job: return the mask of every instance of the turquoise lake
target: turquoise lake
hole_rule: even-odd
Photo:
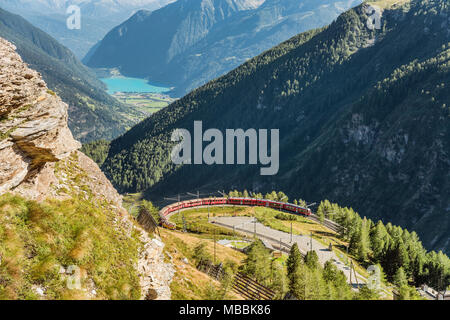
[[[145,79],[134,78],[124,77],[113,77],[109,78],[105,78],[99,79],[107,85],[108,89],[107,91],[109,94],[113,94],[117,92],[121,92],[130,93],[130,92],[137,93],[163,93],[167,92],[171,90],[171,88],[153,85],[149,84]]]

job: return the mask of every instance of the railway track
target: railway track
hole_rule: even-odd
[[[262,234],[263,233],[249,231],[245,229],[238,227],[237,227],[236,227],[230,229],[233,229],[250,237],[255,235],[256,236],[263,239],[269,241],[274,250],[275,249],[281,251],[282,251],[289,254],[290,252],[291,247],[292,243],[287,243],[278,239]],[[211,223],[227,228],[231,227],[229,225],[219,222],[215,221],[211,221]],[[303,252],[301,252],[302,256],[306,254]]]
[[[341,225],[331,220],[325,218],[322,223],[316,214],[312,213],[311,215],[306,215],[300,214],[303,216],[326,227],[331,230],[335,232],[339,233],[341,229]],[[160,216],[164,219],[168,220],[172,215],[178,212],[182,212],[183,211],[192,209],[193,207],[185,208],[181,208],[175,211],[171,211],[168,209],[174,206],[178,206],[185,201],[181,202],[176,202],[169,205],[165,207],[160,210]],[[202,205],[195,206],[195,208],[220,207],[232,207],[236,206],[251,207],[258,207],[258,205],[236,204],[229,204],[222,203],[218,204]],[[282,212],[290,214],[299,215],[290,211],[279,208],[271,208]]]
[[[313,213],[313,214],[307,217],[309,219],[319,223],[323,225],[333,231],[339,233],[341,228],[341,226],[337,223],[328,219],[325,219],[322,223],[320,220],[317,215]]]
[[[273,249],[288,253],[293,243],[284,241],[280,238],[276,238],[260,232],[253,231],[237,226],[230,226],[217,221],[209,221],[215,224],[232,229],[242,234],[254,236],[266,241],[271,245]],[[173,214],[195,208],[220,207],[233,207],[237,206],[246,207],[260,207],[260,205],[239,204],[217,203],[211,203],[207,205],[201,204],[193,206],[187,207],[182,206],[185,201],[181,202],[177,202],[165,207],[160,210],[160,216],[167,221]],[[326,218],[322,223],[319,218],[319,217],[308,209],[311,214],[307,215],[298,213],[294,213],[284,209],[280,207],[272,207],[272,209],[290,214],[299,215],[318,223],[335,232],[339,233],[342,227],[337,223]],[[359,288],[358,280],[354,284],[349,275],[353,270],[342,264],[336,256],[332,259],[350,280],[353,287]],[[359,273],[356,277],[356,272],[353,268],[354,276],[359,279],[361,283],[366,283],[365,279]],[[330,251],[325,248],[318,248],[319,252],[323,254],[326,252],[332,254],[332,251]],[[301,254],[304,256],[308,250],[300,250]],[[226,198],[218,199],[217,198],[213,201],[222,201],[227,200]],[[312,239],[307,243],[313,247],[313,241]],[[286,203],[287,207],[292,204]],[[196,201],[201,201],[204,199],[199,199]]]

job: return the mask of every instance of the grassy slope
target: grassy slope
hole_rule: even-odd
[[[166,245],[166,249],[174,259],[174,264],[176,269],[176,273],[171,284],[172,299],[177,300],[199,300],[207,298],[205,290],[209,285],[219,288],[219,283],[204,273],[196,269],[192,256],[192,250],[199,242],[203,241],[207,243],[206,249],[212,257],[214,246],[212,239],[207,239],[196,235],[177,232],[162,229],[161,234],[162,239]],[[245,257],[245,255],[233,249],[217,245],[217,260],[222,262],[231,261],[239,265]],[[233,300],[240,300],[243,298],[233,292],[228,292],[226,299]],[[182,260],[186,257],[190,264],[185,264]]]
[[[135,229],[129,230],[118,222],[117,211],[113,209],[109,203],[93,198],[88,188],[82,184],[83,174],[70,162],[58,162],[57,171],[59,176],[69,178],[73,185],[59,191],[73,196],[69,200],[59,201],[50,199],[41,203],[27,200],[21,197],[7,194],[0,197],[0,299],[40,299],[35,287],[43,288],[46,299],[139,299],[140,295],[139,278],[135,268],[138,258],[138,251],[141,245]],[[70,290],[67,286],[67,275],[59,274],[61,267],[67,269],[72,265],[79,267],[81,278],[81,290]],[[96,296],[92,296],[92,289],[96,290]],[[77,194],[74,190],[81,190]]]

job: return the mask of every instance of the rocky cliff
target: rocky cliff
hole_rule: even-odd
[[[62,201],[74,198],[99,204],[109,214],[113,211],[112,229],[122,232],[132,238],[133,233],[139,243],[138,250],[135,254],[134,270],[139,277],[141,298],[148,297],[162,299],[171,299],[169,286],[173,273],[171,265],[164,262],[164,245],[157,237],[153,238],[141,229],[128,214],[122,206],[122,198],[94,162],[78,150],[82,145],[73,138],[67,124],[68,107],[55,93],[48,89],[40,74],[29,68],[15,51],[16,47],[0,37],[0,196],[9,193],[40,203],[47,200]],[[2,253],[2,245],[7,246],[7,239],[2,239],[0,231],[0,257]],[[0,215],[6,216],[8,211],[1,206]],[[90,294],[90,298],[99,298],[94,294]],[[11,231],[12,226],[4,225]],[[38,291],[45,292],[45,288]],[[90,292],[97,292],[93,288]]]

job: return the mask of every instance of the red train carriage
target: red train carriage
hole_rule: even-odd
[[[302,214],[307,216],[311,215],[311,210],[308,208],[304,208],[297,205],[281,202],[270,200],[261,199],[245,198],[227,198],[227,204],[232,205],[256,206],[264,207],[268,207],[280,210],[283,210],[298,214]]]

